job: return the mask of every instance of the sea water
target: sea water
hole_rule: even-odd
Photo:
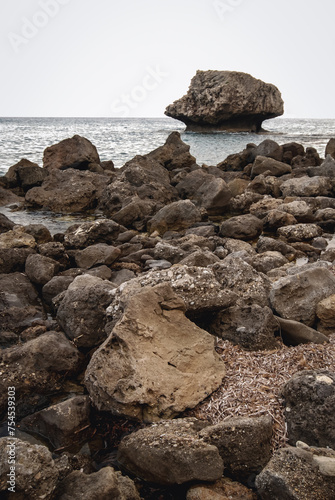
[[[272,139],[281,144],[294,141],[302,144],[306,147],[311,146],[316,148],[320,155],[324,157],[325,147],[330,138],[335,136],[335,120],[327,119],[292,119],[278,118],[264,122],[263,127],[267,130],[267,134],[240,133],[201,133],[185,132],[185,127],[181,122],[168,118],[0,118],[0,175],[4,175],[10,166],[25,158],[42,166],[43,152],[45,148],[76,134],[86,137],[97,147],[101,161],[112,160],[116,167],[120,167],[137,155],[144,155],[163,144],[170,133],[175,130],[179,131],[184,142],[190,145],[192,153],[199,164],[215,165],[222,161],[230,154],[242,151],[249,142],[257,145],[266,138]]]
[[[163,144],[172,131],[179,131],[184,142],[190,145],[190,149],[198,164],[215,165],[222,161],[230,154],[242,151],[249,142],[257,145],[265,139],[271,139],[281,144],[294,141],[300,143],[306,147],[315,147],[322,158],[325,156],[325,148],[330,138],[335,137],[335,120],[327,119],[292,119],[278,118],[264,122],[263,127],[267,130],[267,134],[239,133],[202,133],[186,132],[184,124],[170,118],[0,118],[0,175],[4,175],[8,168],[24,158],[43,166],[43,152],[45,148],[76,134],[86,137],[97,147],[101,161],[112,160],[116,167],[120,167],[135,156],[146,154]],[[3,206],[0,210],[17,224],[41,223],[47,226],[52,233],[65,230],[69,225],[83,220],[83,215],[71,216],[32,211],[14,212]]]

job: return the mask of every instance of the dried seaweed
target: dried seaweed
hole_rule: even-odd
[[[330,343],[323,344],[304,344],[294,347],[288,347],[282,344],[276,350],[268,351],[246,351],[228,341],[218,340],[216,348],[225,363],[226,369],[226,374],[221,387],[189,413],[200,419],[207,420],[213,425],[232,417],[241,416],[253,417],[270,414],[274,421],[272,444],[273,451],[286,445],[287,441],[287,430],[284,415],[284,403],[281,393],[282,386],[291,378],[293,374],[301,370],[328,369],[332,371],[335,369],[335,333],[329,336]]]

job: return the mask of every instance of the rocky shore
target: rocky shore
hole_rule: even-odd
[[[253,499],[332,500],[335,496],[335,252],[335,138],[329,141],[324,156],[297,143],[281,144],[266,139],[259,145],[247,144],[244,150],[230,156],[217,165],[199,165],[178,133],[173,131],[164,145],[144,156],[137,156],[117,170],[112,161],[101,162],[96,147],[79,135],[45,149],[42,167],[23,158],[0,179],[0,205],[26,210],[41,209],[56,213],[82,213],[96,219],[72,225],[63,233],[51,234],[43,224],[19,226],[0,213],[0,408],[2,427],[0,442],[0,498],[62,500],[97,499]],[[8,433],[9,399],[15,402],[15,433]],[[15,484],[15,493],[8,490],[11,473]],[[16,457],[14,471],[8,460],[11,452]]]

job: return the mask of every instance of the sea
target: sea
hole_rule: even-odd
[[[267,133],[256,134],[252,133],[227,133],[223,132],[211,133],[186,132],[184,124],[174,119],[165,117],[159,118],[23,118],[5,117],[0,119],[0,176],[5,174],[8,168],[24,158],[43,166],[43,153],[44,149],[76,134],[86,137],[97,147],[101,161],[113,160],[115,167],[120,167],[135,156],[146,154],[164,144],[171,131],[179,131],[184,142],[190,145],[190,150],[199,165],[216,165],[229,155],[243,150],[249,142],[257,145],[265,139],[271,139],[281,144],[295,141],[306,147],[315,147],[322,158],[325,156],[325,148],[330,138],[335,137],[335,119],[315,119],[277,118],[265,121],[263,127]],[[10,213],[6,207],[0,210],[17,223],[25,224],[32,223],[45,223],[52,232],[58,231],[60,224],[63,230],[74,219],[58,215],[20,212]]]

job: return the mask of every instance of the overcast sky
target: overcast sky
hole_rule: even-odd
[[[281,91],[285,104],[285,117],[335,118],[334,80],[335,18],[335,0],[2,0],[0,6],[1,48],[1,75],[0,116],[138,116],[155,117],[164,116],[165,107],[186,93],[190,80],[198,69],[234,70],[246,72],[267,82],[275,84]]]

